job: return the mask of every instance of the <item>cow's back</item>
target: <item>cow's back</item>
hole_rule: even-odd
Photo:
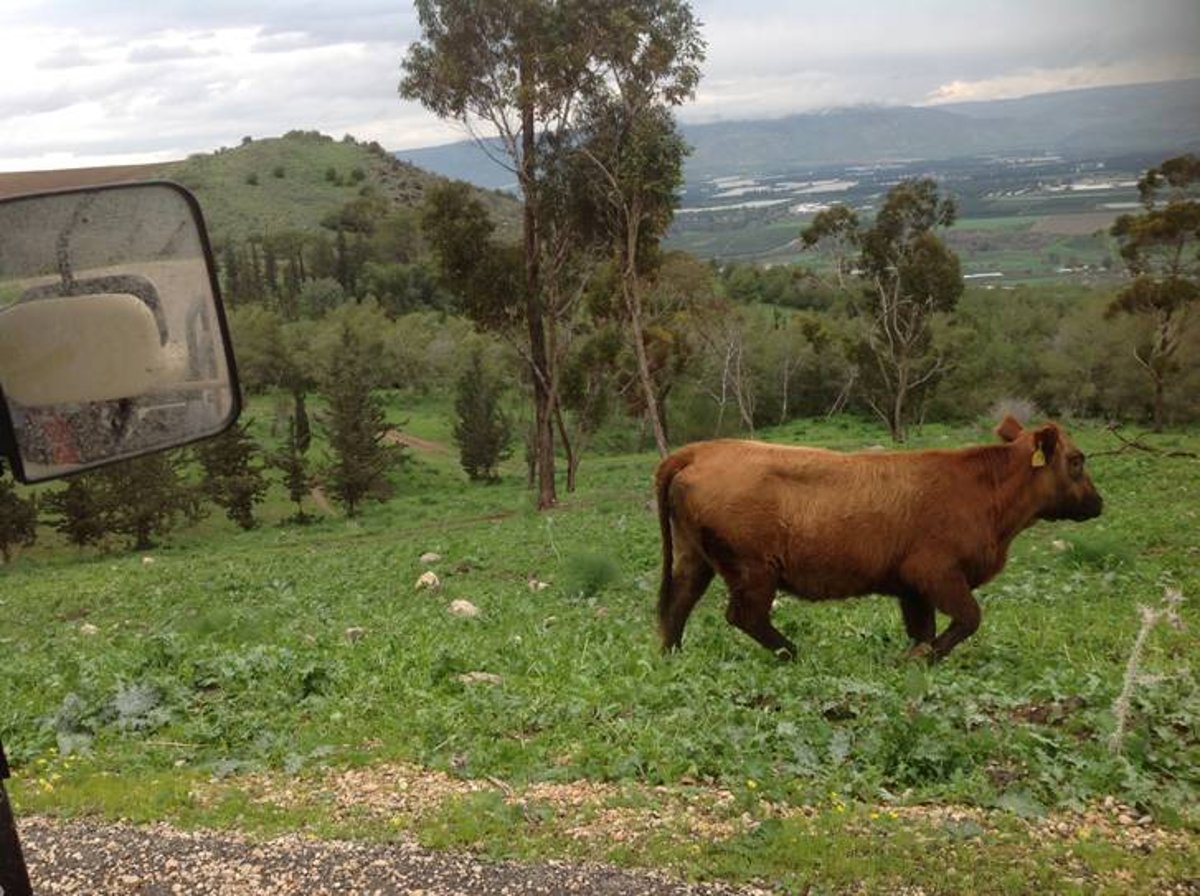
[[[901,567],[917,546],[917,539],[952,541],[963,538],[966,520],[939,496],[955,490],[955,470],[925,454],[909,452],[863,452],[854,454],[737,440],[719,440],[685,447],[668,491],[676,538],[689,539],[720,566],[723,554],[741,564],[776,570],[781,587],[810,599],[834,598],[874,591],[896,591]]]
[[[898,596],[905,627],[917,654],[942,657],[977,629],[982,613],[972,591],[1002,570],[1011,539],[1038,519],[1087,520],[1100,514],[1104,502],[1084,470],[1084,457],[1055,423],[1027,431],[1010,416],[995,431],[1004,444],[906,452],[870,451],[850,454],[728,439],[686,446],[663,460],[655,473],[663,551],[658,616],[664,650],[679,648],[688,615],[718,573],[729,590],[725,618],[770,651],[794,658],[797,647],[770,622],[775,596],[781,588],[806,598],[821,599],[880,593]],[[950,616],[950,625],[938,635],[936,614]]]

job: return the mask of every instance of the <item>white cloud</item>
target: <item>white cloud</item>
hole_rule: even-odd
[[[1148,83],[1196,77],[1200,72],[1186,60],[1162,59],[1146,62],[1050,69],[1036,69],[973,81],[957,80],[943,84],[927,94],[922,103],[926,105],[1014,98],[1040,93],[1126,84]]]

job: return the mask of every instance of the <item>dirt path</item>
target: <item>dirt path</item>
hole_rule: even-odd
[[[429,851],[403,835],[387,844],[318,840],[294,833],[262,841],[224,832],[183,831],[161,824],[142,826],[86,820],[62,821],[39,817],[22,819],[21,832],[34,891],[42,896],[85,894],[160,896],[171,894],[211,894],[215,896],[297,896],[301,894],[451,896],[474,894],[582,894],[588,896],[755,896],[764,891],[720,885],[688,884],[665,876],[597,865],[495,863],[464,855]]]
[[[614,844],[675,840],[681,854],[698,840],[717,842],[751,832],[762,820],[741,811],[732,792],[713,786],[629,788],[609,781],[542,782],[518,789],[493,778],[463,779],[413,765],[384,763],[368,767],[326,770],[302,777],[263,773],[216,779],[197,786],[192,795],[200,806],[218,806],[233,792],[257,805],[273,806],[336,830],[353,830],[365,823],[389,832],[388,841],[318,839],[300,832],[267,838],[226,831],[185,831],[162,823],[143,826],[92,819],[21,818],[19,825],[36,894],[218,894],[262,896],[323,893],[440,896],[455,894],[561,894],[650,896],[766,896],[768,889],[719,883],[694,885],[669,874],[593,863],[487,861],[474,855],[424,849],[413,834],[423,819],[455,801],[487,791],[497,793],[511,806],[531,809],[552,820],[562,838],[579,843],[587,854],[600,854]],[[1074,851],[1100,841],[1132,857],[1154,854],[1182,857],[1200,854],[1195,833],[1163,828],[1109,797],[1088,810],[1020,820],[1028,844],[1060,844],[1061,871],[1084,886],[1117,893],[1131,879],[1119,864],[1091,866]],[[937,840],[937,832],[968,830],[983,841],[1012,839],[1014,817],[1006,812],[961,806],[916,805],[879,809],[879,814]],[[1157,894],[1200,895],[1200,876],[1155,880]],[[777,818],[820,815],[818,807],[763,803],[759,816]],[[926,891],[918,885],[901,891],[916,896]],[[865,824],[862,813],[846,824]],[[931,892],[944,892],[931,877]],[[881,892],[872,886],[850,892]]]
[[[398,445],[422,452],[434,454],[446,454],[450,451],[449,447],[442,443],[426,439],[393,429],[386,432],[383,437],[383,441],[387,444]]]

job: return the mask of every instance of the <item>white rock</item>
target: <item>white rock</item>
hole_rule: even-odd
[[[367,633],[365,628],[357,626],[352,626],[345,629],[344,634],[345,639],[352,643],[356,642],[362,639]]]
[[[419,591],[425,589],[436,590],[440,590],[441,586],[440,580],[434,572],[430,571],[426,571],[416,580],[415,589]]]
[[[499,685],[503,681],[502,677],[496,674],[482,671],[473,671],[458,675],[457,680],[465,684],[482,684]]]
[[[527,582],[530,592],[539,592],[550,587],[549,583],[541,581],[535,577],[531,577]]]
[[[96,625],[89,623],[84,623],[80,625],[79,631],[82,635],[92,636],[98,634],[99,629]]]
[[[442,559],[442,555],[435,552],[425,552],[420,556],[419,561],[426,566],[437,562]]]
[[[449,611],[453,615],[470,618],[477,617],[480,613],[479,608],[469,601],[461,599],[457,599],[450,604]]]

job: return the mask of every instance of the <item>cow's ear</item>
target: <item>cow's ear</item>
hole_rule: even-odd
[[[997,436],[1006,442],[1011,442],[1017,439],[1023,430],[1021,424],[1011,415],[1007,415],[995,430]]]
[[[1059,443],[1059,431],[1053,424],[1048,424],[1034,433],[1034,441],[1035,449],[1032,462],[1034,466],[1042,466],[1052,459]]]

